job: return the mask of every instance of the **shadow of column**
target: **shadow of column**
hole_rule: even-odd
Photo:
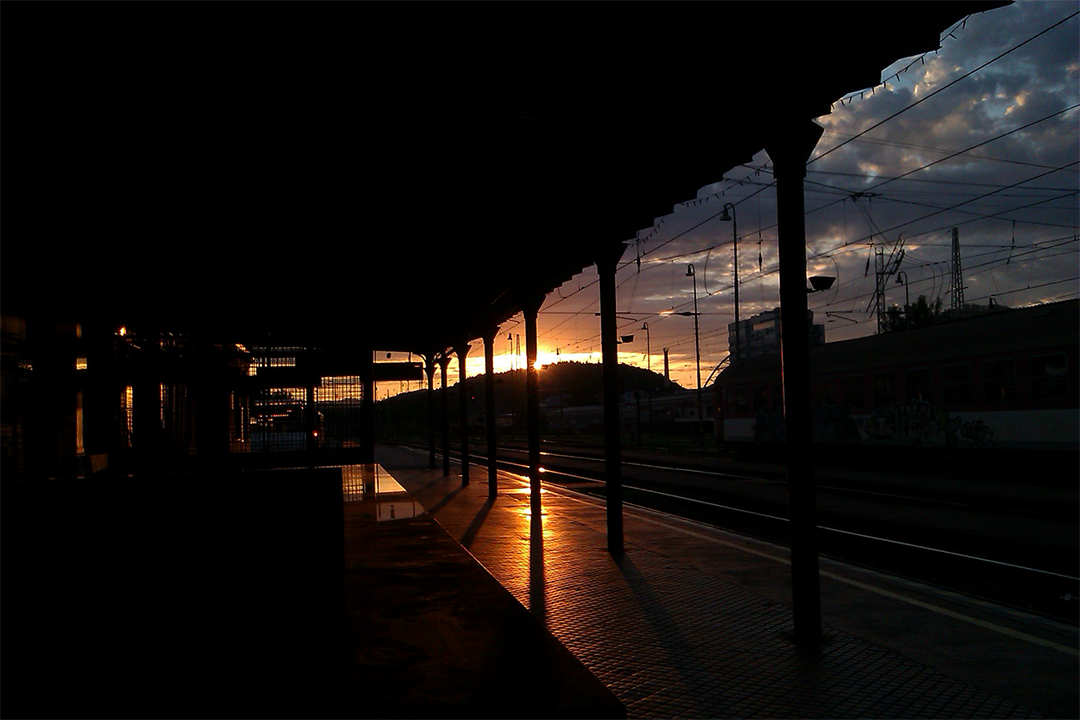
[[[546,624],[545,581],[543,526],[542,516],[538,513],[530,515],[529,577],[529,607],[532,614],[538,619]]]
[[[476,515],[468,527],[462,535],[459,541],[461,545],[468,549],[471,545],[495,502],[495,498],[489,497],[481,507]]]

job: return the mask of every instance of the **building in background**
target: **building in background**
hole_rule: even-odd
[[[729,323],[728,328],[728,341],[733,361],[739,361],[780,351],[781,334],[780,329],[780,307],[760,313],[738,323]],[[825,344],[825,325],[813,323],[813,310],[807,310],[809,329],[809,341],[811,346]],[[738,340],[736,336],[736,329],[738,329]]]

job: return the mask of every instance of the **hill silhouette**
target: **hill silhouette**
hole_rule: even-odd
[[[540,401],[542,406],[559,406],[564,408],[601,405],[603,398],[602,364],[567,361],[545,365],[541,368],[539,376]],[[427,391],[412,391],[381,400],[377,404],[377,416],[384,422],[396,426],[409,426],[427,422]],[[526,370],[521,369],[495,373],[496,416],[513,417],[515,424],[523,421],[526,404]],[[619,363],[618,370],[620,394],[637,391],[644,394],[651,391],[654,397],[685,391],[677,383],[665,381],[663,375],[641,368]],[[466,388],[469,395],[469,412],[471,416],[482,415],[486,408],[485,390],[486,374],[467,378]],[[448,387],[448,399],[452,423],[458,416],[458,399],[461,388],[460,382]],[[436,413],[441,405],[440,391],[436,380]]]

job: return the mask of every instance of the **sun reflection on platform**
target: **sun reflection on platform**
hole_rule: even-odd
[[[382,521],[409,518],[424,514],[426,510],[413,499],[399,482],[379,464],[375,463],[341,466],[344,498],[344,502],[365,502],[374,504],[377,520]]]

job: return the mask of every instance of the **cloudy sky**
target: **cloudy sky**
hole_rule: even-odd
[[[828,343],[875,333],[874,301],[877,255],[889,270],[885,307],[905,304],[904,278],[912,302],[921,294],[951,306],[951,236],[956,227],[960,239],[965,302],[1016,307],[1080,296],[1077,234],[1080,139],[1080,6],[1077,2],[1021,0],[1011,6],[973,16],[942,34],[940,51],[900,60],[882,71],[883,84],[837,99],[830,114],[816,119],[826,129],[807,168],[805,189],[808,273],[837,277],[831,290],[808,296],[816,321],[825,324]],[[617,277],[620,335],[634,335],[633,342],[620,346],[620,361],[645,367],[649,345],[652,370],[663,371],[663,350],[668,347],[672,378],[686,388],[696,387],[693,318],[672,314],[693,309],[693,280],[685,275],[689,263],[695,266],[699,307],[702,383],[728,354],[727,325],[734,320],[733,223],[719,220],[724,203],[736,205],[741,320],[778,306],[775,194],[770,158],[762,151],[748,165],[737,167],[630,239]],[[540,360],[600,361],[598,279],[593,267],[549,295],[538,317]],[[519,317],[505,324],[496,342],[496,371],[524,366],[524,328]],[[478,343],[468,362],[468,375],[483,372],[483,354]],[[451,363],[450,382],[456,381],[456,363]]]

